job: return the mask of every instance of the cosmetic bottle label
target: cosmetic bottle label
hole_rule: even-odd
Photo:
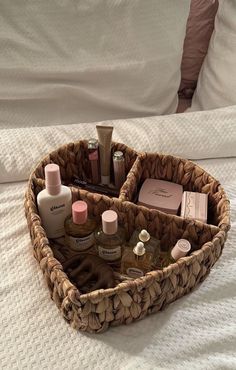
[[[94,233],[92,233],[87,236],[78,238],[67,235],[65,237],[65,241],[68,246],[72,249],[78,251],[83,251],[91,247],[94,243]]]
[[[142,277],[144,274],[142,270],[132,267],[130,269],[129,267],[126,271],[127,275],[133,278],[135,278]]]
[[[99,256],[105,260],[110,261],[114,261],[121,258],[121,247],[119,246],[115,247],[117,248],[109,249],[105,248],[101,246],[98,246],[98,250]]]

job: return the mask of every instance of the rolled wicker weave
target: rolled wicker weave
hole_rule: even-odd
[[[91,176],[87,159],[87,141],[66,144],[50,154],[39,163],[30,177],[26,193],[25,210],[35,255],[43,272],[52,297],[66,320],[76,329],[91,332],[101,332],[105,330],[111,325],[128,324],[135,320],[141,319],[148,314],[161,310],[167,305],[189,292],[199,283],[203,281],[216,261],[220,257],[230,226],[230,210],[229,201],[220,183],[197,165],[190,161],[168,155],[153,153],[138,153],[123,144],[113,143],[112,150],[122,150],[125,154],[125,164],[127,176],[127,180],[121,189],[119,199],[104,196],[72,188],[73,200],[82,199],[88,203],[89,214],[95,217],[99,220],[103,211],[107,209],[113,209],[118,213],[119,221],[130,237],[136,227],[146,228],[149,232],[160,240],[162,249],[166,250],[173,246],[179,238],[185,238],[190,241],[193,251],[190,256],[182,258],[175,263],[163,269],[150,272],[143,277],[133,280],[118,281],[116,288],[97,290],[87,294],[83,294],[71,283],[63,269],[61,264],[55,257],[49,241],[41,224],[36,202],[36,196],[44,187],[44,166],[51,162],[56,163],[60,166],[62,179],[65,184],[69,184],[73,175],[89,181]],[[138,187],[143,180],[148,177],[162,179],[182,184],[185,190],[189,190],[207,193],[209,201],[209,213],[208,224],[167,214],[131,203],[136,195]]]

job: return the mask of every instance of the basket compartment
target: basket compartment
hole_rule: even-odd
[[[224,229],[228,229],[230,212],[229,207],[229,202],[224,190],[218,181],[196,164],[190,161],[169,155],[166,155],[154,153],[144,153],[139,156],[134,164],[127,180],[121,190],[120,198],[125,201],[134,201],[141,186],[145,179],[152,178],[169,181],[183,185],[183,189],[186,191],[202,192],[203,193],[208,194],[208,223],[214,225],[218,226]]]
[[[39,180],[43,180],[41,185],[44,186],[44,181],[45,177],[44,172],[44,168],[47,164],[52,163],[57,163],[60,167],[62,182],[66,185],[68,185],[73,177],[77,177],[81,180],[91,183],[91,170],[90,163],[88,159],[88,148],[86,139],[75,143],[70,143],[54,151],[45,157],[39,164],[34,172],[33,177]],[[113,142],[111,148],[111,157],[115,151],[121,151],[124,153],[125,165],[125,170],[127,176],[131,168],[135,161],[137,157],[137,152],[124,144],[118,143]],[[114,177],[112,160],[111,162],[111,167],[110,171],[111,175],[111,180],[113,183]],[[37,183],[40,184],[40,181]]]

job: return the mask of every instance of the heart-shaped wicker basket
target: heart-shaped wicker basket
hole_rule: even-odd
[[[128,324],[135,320],[139,320],[148,314],[162,309],[167,305],[189,292],[199,283],[203,281],[216,261],[220,257],[230,226],[230,210],[229,201],[220,183],[197,165],[190,161],[169,155],[154,153],[138,153],[123,144],[112,143],[112,151],[121,150],[125,156],[125,164],[127,179],[121,189],[119,198],[110,198],[106,196],[72,188],[73,200],[82,199],[87,202],[90,215],[99,220],[103,211],[107,209],[113,209],[118,213],[119,221],[124,226],[129,237],[137,227],[145,228],[160,241],[162,249],[166,250],[172,247],[179,238],[186,238],[191,242],[193,252],[188,256],[183,258],[163,269],[149,272],[143,277],[133,280],[123,280],[117,276],[117,284],[115,288],[97,290],[83,295],[69,279],[56,256],[55,250],[49,240],[42,226],[37,207],[36,196],[44,187],[44,166],[49,163],[56,163],[60,166],[62,179],[65,184],[69,184],[73,176],[78,176],[80,179],[90,181],[91,175],[87,152],[87,141],[81,141],[74,143],[70,143],[47,155],[37,166],[30,177],[26,193],[25,210],[35,255],[45,276],[52,297],[66,320],[76,329],[91,332],[101,332],[105,330],[111,325]],[[196,191],[208,194],[208,224],[203,223],[167,214],[131,203],[135,198],[139,186],[145,178],[154,178],[167,180],[182,184],[185,190]]]

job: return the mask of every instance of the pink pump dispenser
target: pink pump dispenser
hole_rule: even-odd
[[[50,195],[56,195],[60,193],[61,187],[61,186],[60,167],[56,164],[49,164],[45,166],[45,185],[47,190]]]

